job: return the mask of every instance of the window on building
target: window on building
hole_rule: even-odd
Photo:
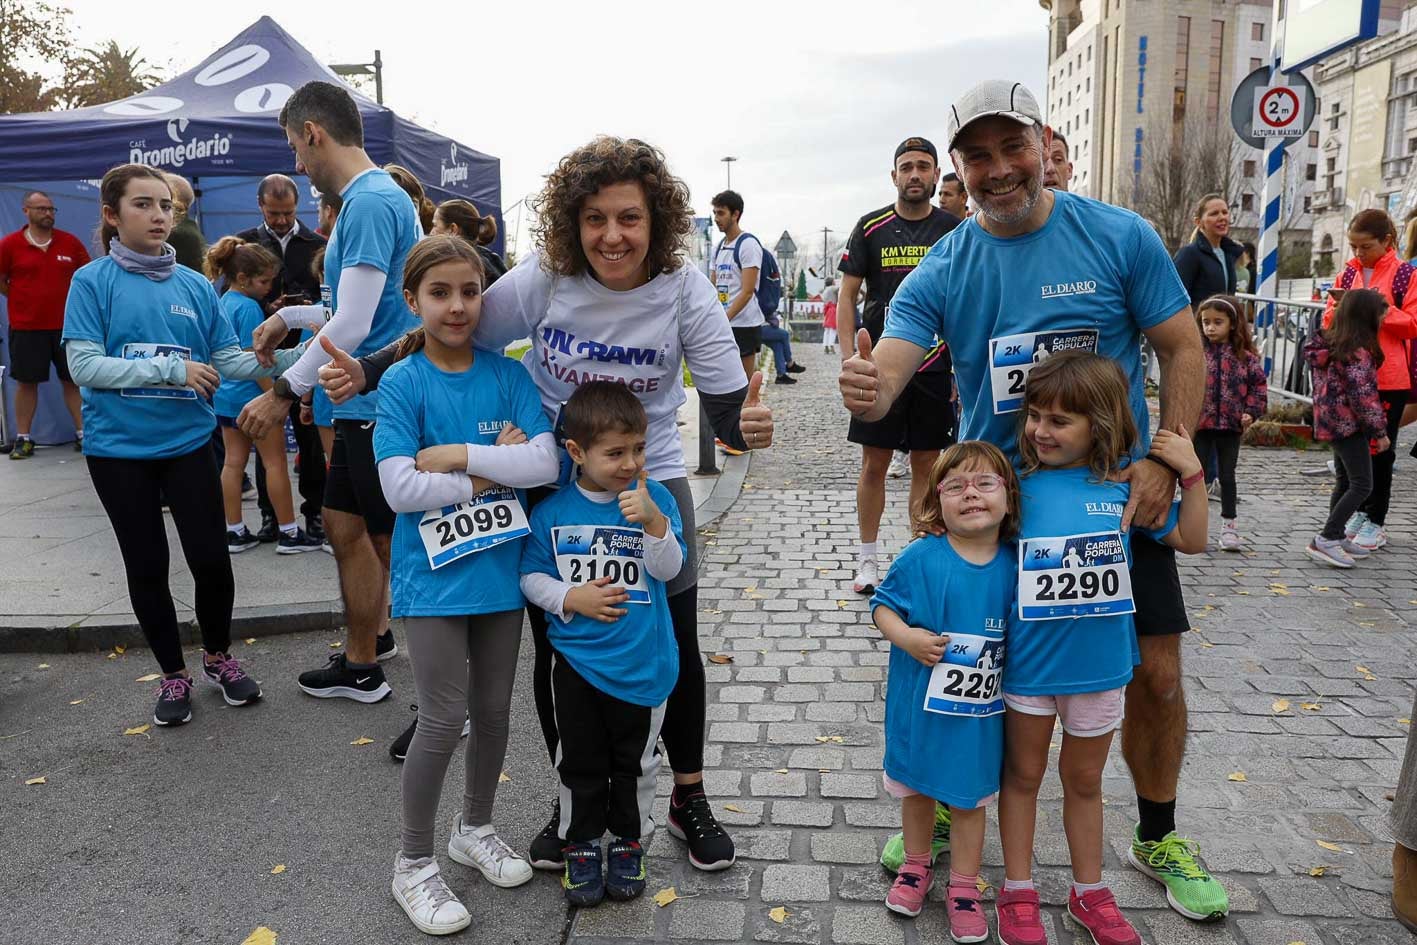
[[[1248,193],[1241,195],[1241,210],[1247,212],[1253,212],[1253,195]]]
[[[1086,53],[1087,61],[1090,62],[1092,61],[1092,46],[1090,45],[1086,47]]]
[[[1311,182],[1316,181],[1317,175],[1317,164],[1310,163],[1306,167],[1305,180]]]
[[[1265,26],[1264,22],[1255,22],[1251,24],[1251,41],[1261,42],[1264,40]]]
[[[1222,101],[1221,86],[1221,70],[1218,65],[1223,62],[1225,22],[1221,20],[1212,20],[1210,47],[1210,64],[1207,92],[1207,112],[1213,120],[1219,118]]]
[[[1262,66],[1263,62],[1262,58],[1252,57],[1249,62],[1250,71],[1252,72],[1258,69]]]
[[[1325,171],[1328,174],[1334,174],[1336,171],[1336,159],[1332,157],[1326,158]]]
[[[1066,94],[1066,105],[1071,106],[1071,100],[1072,94],[1070,90]]]
[[[1085,110],[1084,120],[1084,124],[1090,124],[1090,107]]]
[[[1384,159],[1392,159],[1405,156],[1407,152],[1406,126],[1407,122],[1408,100],[1406,93],[1408,85],[1408,75],[1394,77],[1387,110],[1387,132],[1384,151]]]
[[[1311,212],[1311,205],[1312,199],[1311,195],[1305,195],[1303,199],[1303,211],[1306,215]]]
[[[1088,76],[1085,81],[1084,87],[1085,91],[1090,93],[1091,81],[1090,76]]]
[[[1251,159],[1242,161],[1243,178],[1252,179],[1256,176],[1257,168],[1257,164],[1256,160]]]
[[[1315,130],[1311,130],[1308,134],[1308,146],[1312,148],[1317,148],[1319,145],[1319,133]]]
[[[1173,124],[1180,124],[1185,120],[1185,103],[1188,78],[1190,33],[1191,17],[1181,16],[1177,18],[1177,36],[1173,82]]]
[[[1070,59],[1067,64],[1067,74],[1070,78],[1073,72],[1073,65]]]

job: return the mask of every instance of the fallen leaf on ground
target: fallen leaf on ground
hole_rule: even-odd
[[[1359,608],[1365,608],[1366,604],[1362,602],[1358,601],[1354,601],[1352,606]]]
[[[675,887],[669,887],[660,891],[653,896],[653,900],[661,909],[680,898],[677,893]]]
[[[243,642],[247,645],[254,645],[257,639],[253,637],[251,638],[245,638]]]
[[[707,615],[719,615],[722,613],[721,609],[713,608],[709,608],[702,611]]]
[[[41,669],[41,670],[50,668],[50,664],[46,663],[38,664],[37,669]]]
[[[990,883],[981,877],[976,879],[976,888],[981,895],[985,894],[991,887]]]
[[[126,647],[122,645],[114,645],[114,652],[119,655],[123,655],[126,651]]]
[[[844,742],[844,736],[835,735],[833,736],[815,736],[815,742],[822,743],[832,742],[840,744]]]
[[[1341,846],[1326,841],[1316,840],[1315,842],[1319,847],[1332,852],[1337,852],[1341,853],[1346,852]]]
[[[499,774],[498,783],[508,783],[512,781],[511,777],[504,771]]]
[[[1247,782],[1247,777],[1243,771],[1236,771],[1228,774],[1228,780],[1232,782]]]
[[[731,812],[738,813],[745,813],[747,812],[735,805],[731,804],[724,804],[724,810]]]
[[[1273,594],[1284,596],[1288,596],[1289,592],[1286,585],[1279,583],[1271,583],[1268,588]]]
[[[1308,870],[1308,875],[1312,877],[1320,877],[1324,876],[1328,868],[1327,866],[1321,866],[1323,865],[1313,867]]]
[[[75,705],[79,705],[85,701],[85,700],[81,698],[79,699],[71,700],[68,704],[72,706]]]
[[[1250,596],[1250,592],[1247,590],[1239,590],[1235,592],[1239,596]]]
[[[708,657],[710,663],[722,665],[733,663],[733,658],[731,655],[723,654],[713,654]]]
[[[116,659],[118,654],[115,652],[110,652],[106,658],[111,660]]]
[[[784,768],[779,769],[775,769],[775,773],[782,774],[787,774],[790,769]]]
[[[1358,664],[1354,666],[1357,673],[1371,675],[1372,671],[1364,665]]]
[[[1204,642],[1200,644],[1204,648],[1214,648],[1215,644],[1208,642]]]
[[[373,743],[374,739],[366,737],[360,737],[350,743],[353,746],[361,746]]]
[[[328,644],[329,648],[336,649],[342,647],[342,641],[336,641]]]
[[[839,609],[843,609],[847,607],[849,601],[843,600],[837,600],[836,602]]]
[[[1321,708],[1321,704],[1316,702],[1307,702],[1300,705],[1301,709],[1308,711],[1317,711]]]
[[[155,673],[150,673],[139,677],[134,681],[144,683],[154,681],[161,678],[161,674]]]
[[[40,776],[28,779],[23,783],[27,786],[47,784],[47,779],[43,776]]]
[[[135,735],[142,735],[147,733],[151,727],[151,725],[146,723],[142,725],[125,729],[122,734],[126,736]]]
[[[1282,713],[1288,711],[1290,707],[1290,701],[1286,699],[1277,699],[1272,704],[1272,710],[1276,713]]]
[[[1312,589],[1319,592],[1328,592],[1331,588],[1327,586],[1313,586]]]
[[[276,933],[266,927],[262,926],[254,930],[240,945],[276,945],[277,939]]]
[[[287,868],[284,864],[279,864],[270,870],[271,875],[277,875],[281,874],[285,872]]]
[[[778,906],[769,911],[768,915],[771,920],[779,924],[783,923],[790,914],[784,907]]]
[[[1411,718],[1398,718],[1397,720],[1398,724],[1403,725],[1411,725]]]

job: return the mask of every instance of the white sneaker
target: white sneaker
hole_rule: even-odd
[[[1241,550],[1242,540],[1239,534],[1234,520],[1225,520],[1219,540],[1219,547],[1222,551],[1237,552]]]
[[[1365,518],[1365,521],[1352,539],[1353,544],[1366,551],[1375,551],[1387,544],[1387,538],[1384,527]]]
[[[909,473],[908,454],[897,450],[894,454],[888,469],[888,476],[891,478],[901,478],[905,476]]]
[[[1368,517],[1366,513],[1360,511],[1354,513],[1345,525],[1345,537],[1352,540],[1368,522]]]
[[[1339,568],[1348,569],[1354,567],[1354,560],[1343,547],[1343,541],[1324,539],[1320,536],[1315,536],[1305,549],[1308,556],[1313,560]]]
[[[400,853],[396,856],[392,890],[394,897],[417,928],[430,935],[449,935],[470,926],[470,916],[465,906],[449,888],[441,875],[438,862],[432,857],[408,859]]]
[[[510,888],[519,886],[531,880],[534,872],[529,862],[521,857],[496,834],[495,826],[490,824],[474,829],[463,824],[462,815],[458,815],[454,822],[448,845],[449,856],[458,863],[478,869],[489,882],[501,888]]]
[[[853,592],[860,594],[868,594],[873,593],[879,581],[877,563],[873,558],[860,562],[853,584]]]

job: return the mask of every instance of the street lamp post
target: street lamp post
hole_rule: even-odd
[[[331,71],[341,76],[373,76],[375,85],[375,99],[377,104],[383,105],[383,84],[381,51],[376,48],[373,61],[369,63],[339,64],[330,66]]]
[[[734,156],[725,156],[720,159],[725,165],[727,181],[726,189],[731,189],[731,164],[739,159]]]

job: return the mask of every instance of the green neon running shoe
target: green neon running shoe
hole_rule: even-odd
[[[1199,846],[1196,841],[1181,837],[1173,831],[1159,841],[1142,842],[1136,832],[1127,859],[1136,869],[1166,886],[1168,904],[1184,917],[1199,921],[1217,921],[1228,914],[1228,895],[1222,885],[1212,877],[1198,861]]]
[[[931,866],[941,854],[949,849],[950,841],[951,815],[948,806],[937,803],[935,825],[931,845]],[[881,855],[880,862],[884,869],[893,874],[897,873],[906,860],[902,833],[898,833],[889,838]]]

